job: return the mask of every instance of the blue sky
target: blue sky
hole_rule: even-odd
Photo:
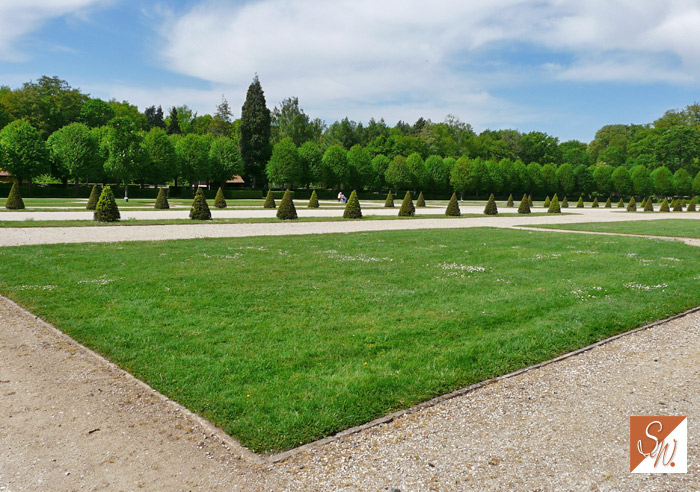
[[[589,0],[585,2],[564,0],[466,2],[398,0],[284,0],[139,2],[132,0],[25,0],[0,3],[0,85],[18,86],[43,75],[56,75],[95,97],[125,99],[143,109],[153,104],[167,106],[186,104],[200,113],[212,113],[224,94],[238,117],[248,84],[258,73],[270,108],[295,95],[308,115],[331,122],[346,116],[357,121],[383,117],[390,125],[401,119],[411,123],[421,116],[440,122],[451,113],[478,130],[506,128],[543,131],[562,139],[592,140],[596,130],[608,123],[650,123],[668,109],[679,109],[700,99],[700,0],[637,1]]]

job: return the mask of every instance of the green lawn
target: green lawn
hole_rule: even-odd
[[[698,220],[680,219],[669,219],[645,221],[611,222],[603,223],[597,222],[559,225],[538,225],[531,227],[570,230],[600,232],[607,232],[625,234],[633,234],[672,237],[700,238],[700,214]]]
[[[272,452],[291,448],[464,386],[550,358],[608,336],[700,305],[700,264],[697,249],[681,244],[621,237],[589,237],[482,228],[231,239],[210,239],[141,243],[58,245],[0,248],[0,291],[78,340],[101,353],[163,393],[214,422],[256,452]]]

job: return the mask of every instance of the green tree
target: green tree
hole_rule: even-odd
[[[692,192],[693,185],[691,176],[686,169],[682,168],[677,170],[674,174],[673,179],[673,183],[675,194],[682,196],[689,196]]]
[[[372,159],[371,163],[373,170],[374,181],[373,185],[375,189],[380,190],[385,189],[387,185],[386,182],[386,172],[391,162],[389,158],[382,154],[378,154]]]
[[[322,160],[323,176],[323,180],[327,187],[339,187],[343,184],[346,184],[350,175],[346,149],[339,145],[333,145],[324,152]]]
[[[413,185],[413,176],[404,157],[399,155],[394,158],[389,165],[386,172],[385,177],[386,182],[397,190],[408,189]]]
[[[593,176],[596,183],[596,187],[598,192],[602,195],[608,195],[612,190],[612,180],[613,166],[603,165],[601,166],[596,166],[593,172]]]
[[[291,138],[295,145],[300,146],[309,141],[319,141],[325,125],[318,119],[312,121],[299,106],[299,102],[297,97],[291,97],[283,100],[279,107],[274,108],[271,115],[271,136],[274,143],[278,142],[285,138]]]
[[[51,160],[55,167],[55,174],[59,177],[65,178],[69,177],[73,179],[77,185],[80,179],[88,179],[92,177],[99,177],[101,173],[99,167],[100,163],[97,158],[98,154],[98,143],[88,127],[81,123],[72,123],[54,132],[49,138],[47,143],[50,150]]]
[[[93,128],[107,125],[110,120],[115,117],[114,109],[106,102],[100,99],[89,99],[81,106],[80,111],[79,121],[91,128]]]
[[[300,158],[302,162],[302,168],[306,171],[305,182],[318,183],[324,182],[323,153],[317,143],[311,141],[306,142],[298,149]]]
[[[427,177],[427,181],[426,186],[430,189],[440,192],[446,190],[449,184],[450,174],[450,169],[445,163],[444,159],[438,155],[430,155],[425,162],[425,166]]]
[[[575,187],[575,182],[574,171],[571,165],[567,163],[560,165],[556,170],[556,176],[558,184],[558,189],[565,194],[573,192]]]
[[[164,130],[166,129],[164,118],[164,114],[161,106],[156,107],[153,105],[144,110],[144,115],[147,120],[148,129],[157,128]]]
[[[142,144],[148,154],[151,165],[150,168],[150,177],[156,182],[165,182],[175,178],[178,173],[177,159],[174,145],[164,129],[155,126],[144,136]]]
[[[450,183],[455,192],[459,192],[461,197],[463,198],[464,193],[468,191],[471,183],[471,161],[465,157],[460,157],[456,162],[450,174]]]
[[[558,138],[554,137],[542,132],[535,131],[522,135],[520,142],[522,149],[521,159],[527,164],[534,162],[549,164],[559,164],[562,160],[562,153],[559,144]]]
[[[631,195],[633,191],[633,184],[628,170],[625,166],[621,166],[616,168],[613,172],[611,176],[612,187],[614,191],[622,195]]]
[[[31,186],[31,178],[49,172],[48,149],[39,132],[26,120],[15,120],[0,131],[0,149],[3,153],[2,164],[5,170],[11,174],[16,180],[29,179]]]
[[[181,135],[182,131],[179,125],[178,112],[177,107],[173,106],[170,110],[169,115],[167,119],[167,135]]]
[[[556,175],[556,169],[551,164],[547,164],[542,167],[542,175],[543,185],[545,193],[554,193],[558,187],[558,181]]]
[[[253,187],[257,186],[256,181],[262,177],[267,163],[271,154],[270,138],[271,134],[271,116],[266,104],[263,90],[256,74],[247,91],[246,99],[241,111],[240,139],[239,143],[240,151],[246,173],[253,177]]]
[[[693,194],[698,195],[700,195],[700,171],[699,171],[693,180],[692,185],[692,190]]]
[[[484,161],[478,158],[472,161],[470,176],[469,189],[474,192],[478,197],[480,191],[484,191],[488,185],[489,181],[488,171],[488,167]]]
[[[142,146],[142,137],[132,119],[128,117],[116,117],[110,122],[107,138],[109,156],[104,166],[106,173],[125,185],[125,198],[128,198],[128,184],[134,179],[142,175],[147,167],[148,163],[148,154]]]
[[[233,115],[228,102],[222,94],[222,99],[221,104],[217,105],[215,113],[208,125],[208,132],[217,137],[230,137],[232,133],[233,124],[232,126]]]
[[[588,194],[595,190],[595,183],[592,172],[587,165],[581,164],[574,169],[575,190],[581,193]]]
[[[242,175],[244,170],[242,161],[235,141],[229,137],[224,136],[214,139],[211,143],[209,152],[210,172],[211,180],[217,183],[224,184],[233,177],[238,175]]]
[[[630,171],[630,177],[632,184],[632,190],[635,195],[642,196],[647,196],[651,194],[653,190],[652,183],[648,168],[642,165],[635,165]]]
[[[427,181],[428,176],[425,168],[425,164],[420,154],[414,152],[406,158],[406,165],[409,171],[411,178],[411,186],[415,191],[424,186]]]
[[[189,134],[177,140],[175,147],[175,151],[181,168],[178,174],[192,185],[200,181],[206,181],[209,177],[211,173],[210,148],[211,144],[211,137],[193,134]]]
[[[270,182],[288,186],[289,188],[293,188],[295,184],[299,184],[303,179],[304,174],[302,166],[302,161],[299,155],[298,150],[291,138],[286,137],[275,145],[270,159],[267,165],[267,177]]]
[[[539,164],[534,162],[527,165],[527,173],[529,180],[529,186],[528,191],[531,193],[541,193],[545,192],[545,183],[544,178],[542,172],[542,166]]]
[[[356,143],[347,153],[347,158],[349,170],[349,178],[348,182],[350,187],[354,189],[361,189],[371,187],[375,180],[374,175],[374,170],[372,166],[372,160],[368,151],[360,145]]]
[[[673,175],[667,167],[662,166],[651,172],[651,177],[654,193],[661,196],[666,196],[673,193]]]

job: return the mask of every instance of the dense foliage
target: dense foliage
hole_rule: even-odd
[[[120,213],[113,193],[110,187],[106,186],[102,191],[94,212],[94,220],[101,222],[113,222],[120,219]]]
[[[358,219],[362,218],[362,214],[360,205],[359,200],[357,196],[357,193],[354,189],[349,198],[345,208],[343,217],[351,219]]]
[[[5,203],[5,208],[11,210],[20,210],[25,208],[24,202],[21,196],[17,182],[14,182]]]
[[[297,218],[297,214],[295,206],[293,200],[291,191],[287,189],[284,194],[276,214],[278,219],[285,220],[292,220]]]
[[[210,210],[204,194],[201,188],[198,188],[194,198],[190,213],[190,219],[197,220],[209,220],[212,218]]]

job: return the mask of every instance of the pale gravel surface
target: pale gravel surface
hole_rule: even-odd
[[[469,227],[516,227],[526,225],[579,223],[595,221],[602,222],[612,222],[634,220],[656,220],[669,219],[700,220],[700,213],[652,214],[628,213],[612,209],[568,209],[569,215],[528,216],[516,214],[491,217],[392,220],[312,222],[279,221],[281,222],[225,224],[203,223],[179,225],[131,225],[127,226],[2,228],[0,234],[0,246],[9,246],[39,244],[97,242],[140,241],[200,238],[343,233],[370,231],[464,228]],[[264,210],[248,210],[244,211],[225,211],[219,213],[238,214],[242,217],[259,216],[274,217],[274,211]],[[71,219],[73,212],[23,212],[27,214],[48,214],[52,217]],[[342,211],[333,210],[305,211],[299,215],[324,214],[328,216],[342,216]],[[153,213],[156,217],[165,218],[160,214],[167,212],[130,212],[141,219],[150,218]],[[473,211],[463,206],[463,213],[482,213],[481,207],[473,207]],[[418,209],[423,213],[427,209]],[[0,214],[0,220],[6,215]]]
[[[695,314],[623,337],[579,355],[483,387],[465,395],[298,454],[278,464],[255,463],[215,433],[132,378],[6,300],[0,301],[0,491],[134,490],[175,491],[289,490],[416,491],[428,490],[611,491],[700,490],[700,314]],[[628,470],[628,416],[637,415],[688,415],[688,473],[684,475],[631,475]]]
[[[468,394],[309,450],[276,464],[255,462],[243,449],[121,371],[2,298],[0,301],[0,491],[39,490],[364,490],[626,490],[700,490],[700,315],[696,314],[621,338],[591,351],[476,390]],[[391,221],[29,229],[2,229],[0,244],[134,240],[365,231],[372,230],[491,226],[508,227],[530,224],[675,218],[696,219],[695,214],[630,214],[604,209],[584,209],[580,214],[563,216]],[[628,416],[636,414],[688,415],[688,475],[631,475],[628,471]]]

